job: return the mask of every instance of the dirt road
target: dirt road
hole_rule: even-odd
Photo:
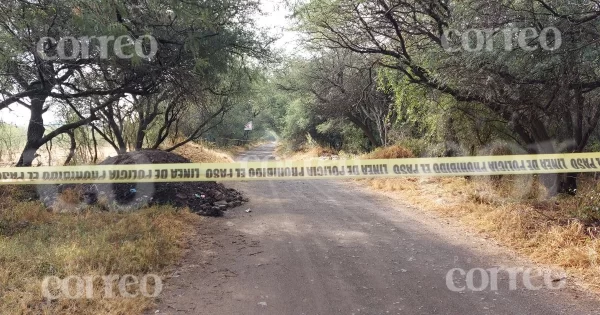
[[[521,284],[514,290],[509,289],[509,277],[503,273],[498,276],[499,290],[493,290],[490,285],[480,292],[472,291],[454,292],[447,287],[446,275],[453,267],[468,271],[473,268],[514,267],[531,267],[527,262],[514,257],[510,252],[467,232],[459,226],[424,211],[410,208],[392,197],[367,190],[352,182],[326,181],[235,182],[232,186],[245,192],[252,200],[241,208],[230,210],[224,218],[208,219],[190,246],[190,252],[174,276],[166,282],[158,309],[150,312],[164,314],[393,314],[600,314],[600,304],[571,287],[570,279],[552,282],[556,286],[562,281],[567,281],[567,288],[559,290],[546,289],[528,290]],[[274,144],[269,144],[248,152],[240,158],[257,159],[272,159]],[[465,286],[464,276],[456,281],[457,287]],[[538,276],[532,282],[536,284],[542,283]]]

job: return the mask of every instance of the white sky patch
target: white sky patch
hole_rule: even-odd
[[[14,104],[0,111],[0,121],[2,122],[19,126],[27,126],[30,116],[29,110],[21,105],[14,105]]]
[[[28,125],[30,117],[30,112],[25,106],[14,104],[0,111],[0,122],[2,122],[22,127],[26,127]],[[51,124],[56,123],[57,119],[51,109],[42,115],[45,123]]]
[[[257,17],[256,20],[259,27],[268,29],[270,35],[280,38],[274,44],[274,48],[278,50],[283,50],[284,53],[291,55],[299,51],[298,50],[300,45],[300,37],[297,32],[291,31],[292,23],[289,17],[292,13],[281,0],[262,0],[261,7],[263,14]]]

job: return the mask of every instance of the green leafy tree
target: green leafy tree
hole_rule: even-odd
[[[0,110],[12,105],[25,106],[31,113],[26,144],[18,165],[31,165],[36,150],[55,137],[102,118],[112,125],[118,119],[113,115],[127,99],[151,96],[169,88],[182,86],[182,82],[209,82],[228,71],[235,60],[268,56],[261,37],[256,32],[251,17],[258,9],[258,3],[253,1],[167,1],[163,0],[143,1],[134,0],[118,1],[45,0],[33,2],[10,0],[5,2],[0,10],[0,73]],[[60,103],[70,107],[80,119],[46,133],[42,115]],[[127,36],[133,39],[156,38],[157,53],[150,58],[143,58],[134,53],[135,47],[126,43],[104,42],[98,40],[97,36]],[[70,58],[49,59],[45,56],[54,56],[57,50],[57,42],[43,39],[49,37],[58,39],[71,36],[77,38],[77,44],[88,47],[89,54],[77,54],[73,45],[64,47]],[[152,50],[152,40],[144,40],[140,47],[145,52]],[[133,58],[120,58],[118,48]],[[202,84],[201,88],[212,88],[207,84]],[[118,142],[117,147],[121,150],[124,146]]]
[[[558,1],[528,0],[518,1],[376,0],[312,0],[300,8],[297,14],[300,18],[302,28],[310,37],[313,42],[325,47],[347,50],[359,54],[376,56],[380,65],[398,72],[409,82],[450,95],[458,102],[484,106],[509,128],[530,152],[551,153],[562,151],[579,152],[584,150],[600,119],[600,108],[597,104],[600,96],[600,80],[598,68],[598,25],[600,21],[600,9],[597,4],[584,1]],[[445,43],[456,44],[455,38],[446,34],[451,29],[466,31],[471,28],[488,29],[534,29],[537,36],[529,36],[524,40],[512,32],[505,38],[505,31],[486,32],[484,49],[473,51],[463,50],[448,53]],[[545,183],[552,192],[574,192],[576,176],[572,175],[564,181],[558,176],[545,176]],[[557,36],[542,37],[543,29],[556,27],[562,35],[563,47],[555,50],[538,48],[545,44],[554,47],[558,40]],[[486,49],[491,43],[496,49]],[[538,49],[530,51],[535,45]]]

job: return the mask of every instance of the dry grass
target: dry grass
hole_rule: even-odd
[[[190,142],[174,151],[174,153],[178,154],[190,160],[195,163],[228,163],[234,161],[232,152],[228,152],[216,149],[217,148],[210,148],[204,144],[199,144]]]
[[[367,184],[376,189],[396,192],[409,204],[436,211],[447,217],[455,218],[475,231],[494,238],[504,245],[514,249],[538,263],[559,266],[580,280],[580,284],[596,291],[600,290],[600,240],[596,236],[598,231],[593,222],[598,222],[590,219],[591,213],[598,215],[600,194],[597,186],[589,180],[581,184],[578,197],[562,197],[546,200],[543,189],[534,178],[512,176],[501,181],[483,178],[469,180],[462,178],[408,178],[363,180]]]
[[[413,158],[415,154],[409,150],[400,146],[391,146],[383,148],[379,148],[367,155],[363,158],[372,159],[392,159],[409,158]]]
[[[266,142],[255,142],[241,146],[231,146],[223,148],[218,148],[213,144],[204,142],[196,143],[191,142],[173,151],[175,153],[185,157],[196,163],[227,163],[234,162],[234,157],[242,153],[265,143]]]
[[[347,156],[331,148],[326,147],[314,146],[308,146],[302,147],[299,151],[291,152],[287,151],[286,146],[281,143],[276,149],[276,155],[286,160],[314,160],[322,158],[330,158],[334,156],[344,158],[351,158],[351,156]]]
[[[155,302],[151,299],[142,297],[130,298],[117,297],[111,299],[103,298],[103,285],[95,286],[94,299],[87,299],[46,301],[42,296],[41,283],[45,277],[56,276],[62,279],[68,276],[136,275],[140,277],[150,273],[164,276],[167,268],[180,259],[185,246],[185,241],[202,218],[185,210],[178,210],[168,207],[154,207],[134,213],[124,214],[88,210],[75,214],[61,214],[49,212],[37,201],[21,202],[31,195],[20,187],[0,187],[0,297],[0,314],[140,314]]]
[[[165,276],[170,266],[179,261],[189,238],[202,219],[188,210],[162,206],[148,208],[132,213],[100,212],[101,206],[87,207],[80,202],[80,191],[66,190],[59,197],[53,207],[63,213],[50,212],[38,201],[32,188],[0,186],[0,297],[0,314],[140,314],[153,305],[154,299],[139,296],[134,298],[116,297],[106,299],[102,279],[95,279],[93,299],[62,299],[47,301],[42,295],[42,282],[45,277],[54,276],[64,279],[69,276],[100,276],[117,275],[122,276],[130,274],[140,278],[147,274]],[[231,153],[199,144],[190,143],[174,151],[196,163],[225,163],[233,161]]]

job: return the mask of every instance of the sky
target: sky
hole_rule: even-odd
[[[16,125],[21,126],[27,126],[29,118],[29,111],[21,105],[15,105],[13,104],[7,109],[0,110],[0,121],[7,123]],[[47,113],[43,119],[51,118]]]
[[[292,24],[288,17],[292,12],[283,4],[281,0],[262,0],[261,10],[263,11],[263,16],[257,17],[257,21],[260,27],[263,27],[269,29],[271,34],[281,38],[274,44],[274,48],[281,49],[286,53],[291,55],[297,52],[299,44],[299,36],[297,33],[290,30],[291,24]]]
[[[286,17],[290,15],[290,11],[283,5],[281,0],[262,0],[261,7],[263,14],[256,17],[256,20],[259,27],[268,29],[271,35],[280,38],[277,42],[275,42],[273,47],[278,50],[282,50],[288,54],[292,54],[297,51],[299,36],[294,32],[288,30],[291,23]],[[0,121],[21,126],[27,126],[29,118],[29,111],[21,105],[13,104],[7,109],[0,110]],[[44,114],[44,121],[50,124],[57,120],[53,112],[49,111]]]

